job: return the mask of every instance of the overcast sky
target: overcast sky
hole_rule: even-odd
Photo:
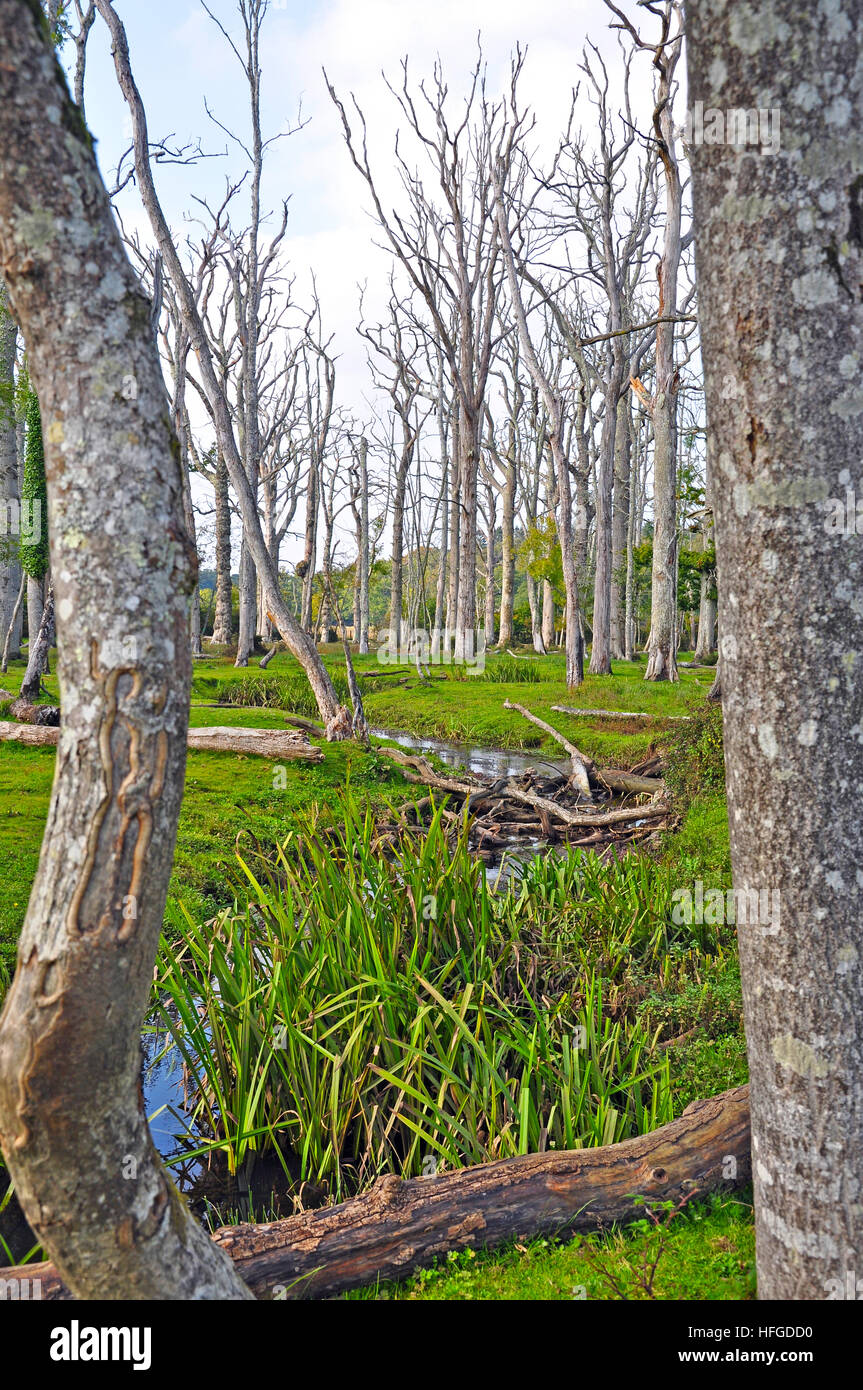
[[[585,41],[596,42],[613,69],[618,69],[617,36],[608,30],[609,13],[594,0],[428,0],[271,0],[262,36],[263,122],[265,135],[294,126],[301,107],[306,126],[270,149],[265,176],[265,207],[278,208],[283,198],[291,197],[286,256],[297,279],[296,298],[305,298],[311,269],[316,273],[325,326],[339,359],[338,397],[350,410],[369,414],[363,398],[369,391],[364,349],[357,337],[358,282],[368,282],[368,306],[382,306],[391,259],[376,247],[365,188],[344,149],[338,117],[324,87],[323,65],[341,96],[354,92],[368,119],[373,161],[394,189],[392,148],[398,113],[380,70],[397,79],[401,57],[407,54],[415,77],[427,76],[439,54],[455,103],[466,89],[481,32],[490,95],[502,90],[516,42],[529,49],[520,91],[523,103],[535,109],[539,153],[553,150],[564,127]],[[236,58],[199,0],[119,0],[116,7],[127,28],[133,69],[147,109],[151,139],[173,134],[179,142],[200,139],[205,151],[223,151],[226,137],[207,118],[204,99],[221,122],[243,136],[249,131],[247,89]],[[106,178],[129,140],[130,124],[115,79],[105,27],[97,18],[89,45],[86,96],[87,118]],[[209,160],[190,168],[157,168],[158,188],[175,231],[182,231],[182,217],[194,209],[194,195],[217,198],[227,177],[244,168],[244,156],[233,146],[226,158]],[[634,89],[648,127],[651,67],[648,55],[635,58]],[[130,190],[121,199],[124,222],[151,238],[135,192]],[[238,40],[241,32],[235,0],[212,0],[211,11]]]

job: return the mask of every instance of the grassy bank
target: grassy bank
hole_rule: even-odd
[[[446,1301],[456,1300],[485,1301],[677,1300],[684,1301],[744,1300],[755,1297],[755,1239],[750,1192],[730,1198],[715,1197],[706,1203],[693,1203],[670,1219],[667,1211],[658,1210],[659,1230],[647,1217],[607,1236],[577,1237],[569,1242],[546,1238],[511,1243],[497,1251],[455,1254],[405,1281],[374,1286],[344,1295],[349,1300]]]

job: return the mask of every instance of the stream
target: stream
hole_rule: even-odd
[[[533,768],[540,772],[570,774],[571,766],[568,759],[556,760],[538,752],[515,751],[460,744],[423,735],[414,735],[386,728],[372,727],[369,733],[374,737],[391,741],[412,752],[431,753],[452,769],[463,768],[468,771],[488,775],[494,779],[505,776],[514,776]]]

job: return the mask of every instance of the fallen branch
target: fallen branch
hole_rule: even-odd
[[[509,710],[515,710],[531,723],[545,732],[563,747],[570,757],[572,772],[572,781],[586,796],[591,797],[591,783],[598,781],[595,764],[581,753],[579,749],[549,724],[518,703],[505,699],[503,708]]]
[[[551,706],[553,712],[558,712],[581,718],[610,719],[629,719],[670,722],[685,722],[690,720],[693,716],[671,716],[641,712],[608,710],[602,709],[584,709],[562,706]]]
[[[492,1248],[510,1240],[607,1229],[644,1213],[640,1198],[663,1203],[715,1191],[730,1192],[748,1183],[751,1175],[748,1085],[709,1099],[696,1101],[678,1119],[649,1134],[603,1148],[532,1154],[405,1182],[394,1175],[381,1178],[369,1192],[340,1204],[263,1225],[245,1224],[218,1228],[212,1239],[231,1255],[239,1274],[259,1298],[324,1298],[383,1280],[403,1278],[455,1250]],[[70,1297],[52,1264],[40,1264],[2,1270],[5,1280],[40,1280],[42,1300]]]
[[[570,812],[550,799],[510,786],[506,794],[522,804],[530,806],[555,818],[570,826],[603,826],[667,815],[668,809],[664,802],[655,805],[651,803],[645,806],[616,809],[608,812],[592,812],[588,813]],[[409,781],[411,776],[406,773]]]
[[[650,803],[644,806],[621,808],[606,812],[572,812],[550,799],[518,788],[509,781],[503,794],[507,798],[540,811],[568,826],[584,827],[611,825],[633,820],[648,819],[668,815],[668,809],[664,802],[658,804]],[[405,766],[403,774],[408,781],[423,784],[448,793],[469,797],[484,789],[435,774],[430,768],[425,772],[414,772]],[[379,749],[381,753],[388,753],[393,750]]]

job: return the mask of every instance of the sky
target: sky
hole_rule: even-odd
[[[407,54],[413,76],[427,77],[439,56],[456,108],[467,88],[480,34],[491,94],[503,89],[516,43],[528,49],[520,96],[537,114],[535,141],[541,159],[555,148],[565,124],[585,42],[595,42],[611,68],[620,70],[616,35],[608,29],[609,13],[595,0],[416,0],[271,0],[262,35],[263,123],[265,136],[294,128],[301,111],[304,127],[271,147],[265,169],[264,206],[278,210],[284,198],[291,199],[285,256],[296,279],[295,299],[306,299],[313,270],[321,300],[324,327],[338,360],[337,398],[359,416],[372,414],[364,345],[358,337],[359,285],[365,283],[367,312],[384,309],[391,258],[376,245],[367,192],[344,147],[339,119],[326,91],[322,67],[343,99],[354,93],[367,118],[373,167],[380,170],[383,192],[396,194],[393,151],[399,113],[381,73],[397,81],[400,61]],[[204,100],[221,123],[242,137],[249,129],[247,88],[238,60],[199,0],[117,0],[116,7],[127,29],[133,71],[146,106],[151,140],[170,135],[178,142],[199,141],[206,152],[229,154],[183,167],[160,166],[156,172],[161,199],[176,234],[184,235],[183,218],[194,214],[195,197],[218,199],[227,178],[244,167],[245,156],[207,116]],[[130,140],[130,124],[115,78],[106,29],[98,18],[89,44],[85,111],[106,180]],[[651,72],[648,54],[635,58],[633,88],[637,105],[649,125]],[[119,200],[125,226],[150,241],[149,228],[132,187]],[[235,0],[211,0],[210,9],[231,35],[241,36]]]

